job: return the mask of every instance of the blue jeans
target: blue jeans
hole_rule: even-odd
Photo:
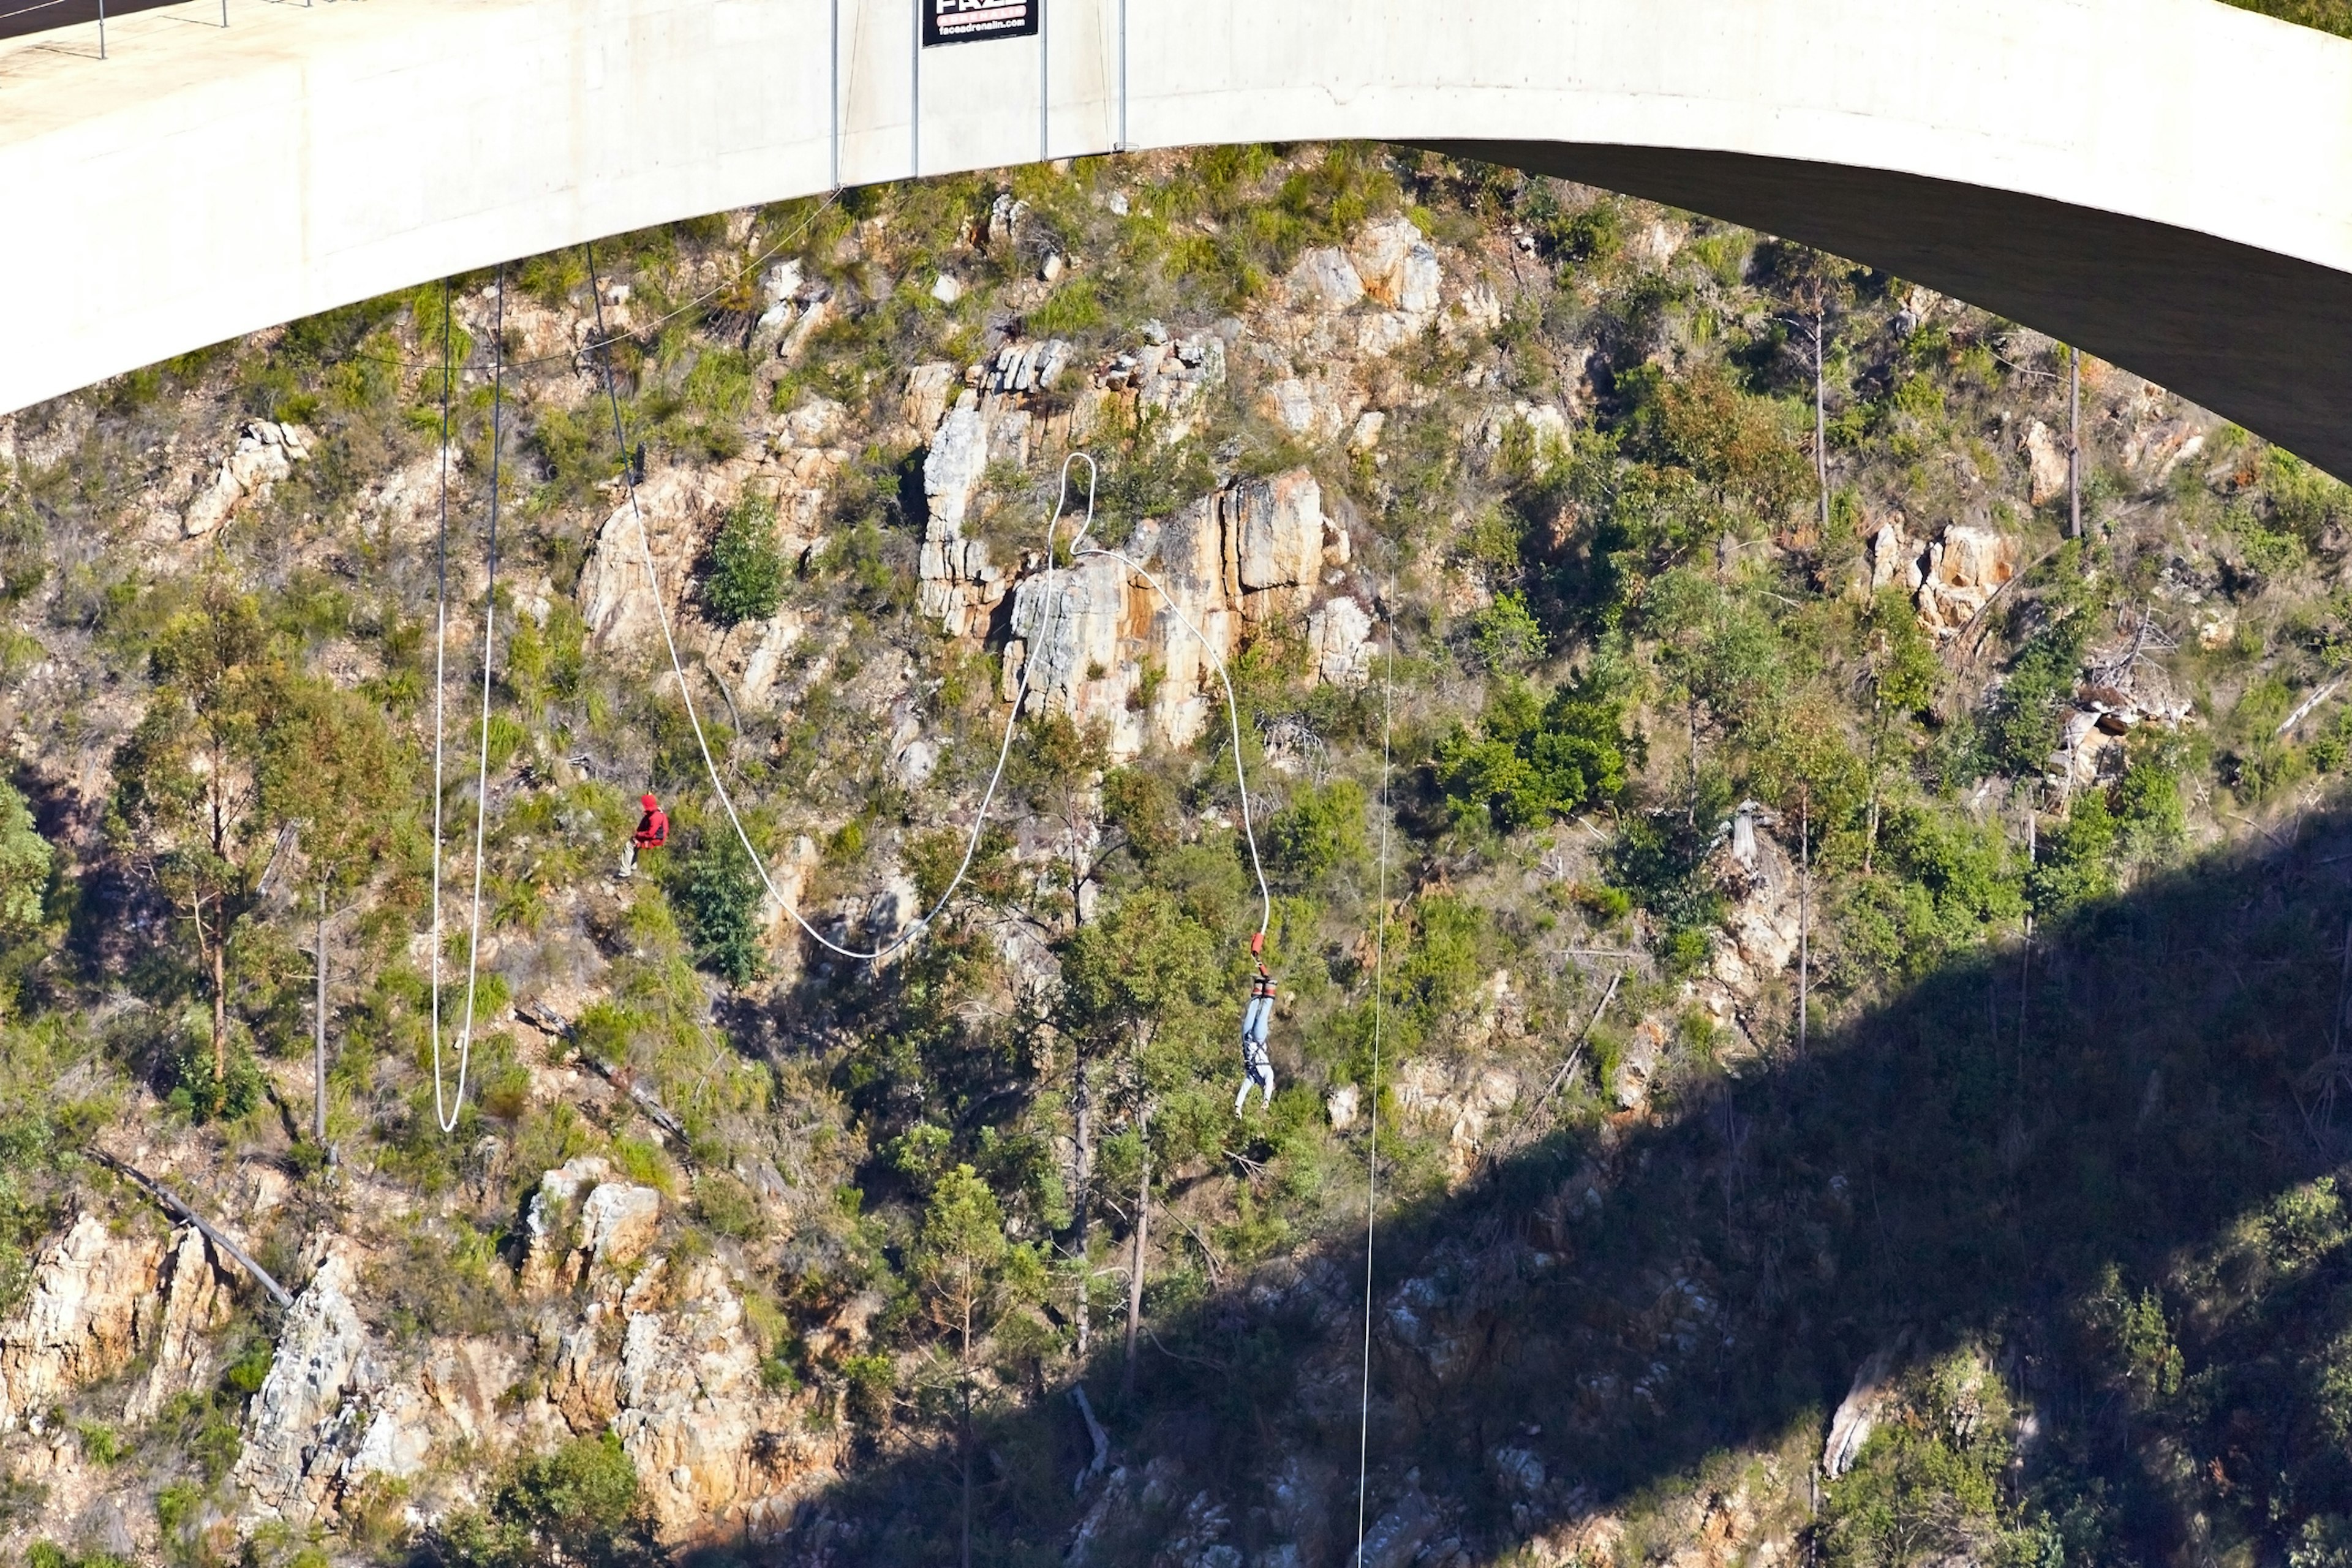
[[[1236,1116],[1244,1110],[1253,1088],[1261,1089],[1265,1104],[1270,1108],[1274,1092],[1274,1076],[1266,1043],[1274,1000],[1269,997],[1252,997],[1244,1016],[1243,1030],[1244,1080],[1237,1094],[1234,1109]]]

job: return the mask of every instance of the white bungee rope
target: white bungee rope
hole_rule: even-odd
[[[596,316],[604,384],[622,463],[622,473],[648,588],[685,710],[711,788],[766,891],[811,941],[841,958],[878,963],[912,943],[936,921],[968,874],[981,841],[989,810],[1007,764],[1011,742],[1042,650],[1050,645],[1059,612],[1068,607],[1072,595],[1065,584],[1048,607],[1037,645],[1025,656],[993,770],[974,816],[960,868],[932,906],[886,943],[867,951],[845,946],[818,931],[772,879],[763,856],[751,842],[718,770],[692,696],[661,589],[659,574],[637,495],[637,478],[631,464],[602,313],[602,296],[590,246],[583,246]],[[1103,555],[1123,563],[1151,584],[1181,623],[1198,640],[1224,685],[1244,824],[1262,897],[1261,937],[1270,924],[1270,897],[1255,842],[1241,751],[1236,700],[1231,680],[1215,649],[1151,575],[1128,558],[1104,547],[1080,550],[1092,525],[1098,470],[1090,455],[1072,452],[1062,465],[1056,501],[1045,532],[1045,570],[1054,570],[1054,536],[1066,505],[1070,468],[1076,460],[1087,462],[1089,478],[1085,521],[1072,542],[1072,563],[1087,555]]]
[[[476,1016],[487,809],[488,757],[491,711],[500,440],[502,436],[503,322],[504,265],[499,270],[493,331],[494,381],[488,526],[482,656],[482,690],[471,910],[464,1017],[457,1037],[457,1070],[454,1096],[445,1096],[441,1015],[443,947],[442,891],[446,634],[447,616],[447,502],[449,405],[454,369],[451,357],[451,303],[447,279],[444,279],[440,452],[441,458],[436,600],[431,936],[432,954],[430,1021],[436,1121],[444,1135],[454,1132],[462,1114]]]

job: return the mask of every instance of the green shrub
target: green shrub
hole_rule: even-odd
[[[1438,754],[1439,779],[1458,818],[1486,815],[1505,830],[1532,826],[1619,795],[1626,786],[1632,738],[1622,729],[1622,702],[1581,677],[1559,687],[1547,702],[1518,681],[1507,682],[1490,698],[1475,732],[1462,731],[1441,744]]]
[[[732,625],[772,617],[781,606],[789,566],[776,544],[774,514],[771,504],[748,495],[735,505],[709,548],[702,592],[705,605],[720,625]]]
[[[1320,786],[1310,785],[1298,791],[1288,805],[1267,823],[1264,840],[1268,871],[1288,889],[1309,888],[1339,865],[1361,858],[1365,849],[1364,831],[1365,800],[1361,788],[1349,780],[1340,779]]]
[[[697,963],[737,986],[751,984],[766,971],[761,911],[765,890],[758,871],[732,834],[713,835],[687,858],[677,893]]]
[[[1518,591],[1499,594],[1494,603],[1476,616],[1471,638],[1479,660],[1491,669],[1507,673],[1519,671],[1542,659],[1547,648],[1547,637]]]

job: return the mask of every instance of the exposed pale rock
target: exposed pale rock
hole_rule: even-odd
[[[611,1425],[643,1479],[648,1501],[667,1539],[723,1535],[742,1506],[809,1468],[819,1450],[797,1438],[799,1424],[766,1397],[760,1383],[758,1352],[744,1328],[740,1301],[719,1265],[706,1261],[688,1274],[674,1313],[635,1313],[626,1325],[617,1389],[620,1407]]]
[[[153,1297],[166,1252],[158,1237],[113,1237],[103,1221],[87,1213],[79,1215],[65,1236],[47,1245],[37,1258],[27,1299],[16,1316],[0,1331],[0,1430],[12,1430],[28,1416],[37,1417],[75,1388],[121,1369],[139,1350],[156,1308]]]
[[[1367,1529],[1359,1559],[1363,1568],[1407,1568],[1440,1524],[1435,1509],[1417,1486],[1411,1489]]]
[[[2021,564],[2018,539],[1989,528],[1950,524],[1928,550],[1916,601],[1921,622],[1938,636],[1948,636],[1966,626],[2000,587],[2014,577]]]
[[[952,306],[963,297],[966,289],[961,280],[950,274],[940,274],[936,279],[929,292],[931,297],[942,305]]]
[[[427,1397],[414,1385],[397,1384],[373,1401],[356,1446],[335,1477],[345,1487],[374,1476],[405,1479],[424,1471],[434,1442]]]
[[[1321,564],[1324,538],[1319,484],[1305,470],[1298,468],[1265,480],[1245,482],[1230,492],[1236,530],[1233,530],[1239,584],[1245,593],[1315,583]]]
[[[215,472],[212,482],[192,496],[181,519],[184,536],[193,538],[205,535],[244,508],[247,502],[264,500],[274,483],[289,476],[294,463],[308,459],[312,437],[302,426],[254,420],[244,427],[235,448]]]
[[[806,623],[803,615],[786,608],[767,621],[743,623],[729,629],[714,651],[713,664],[730,674],[731,693],[739,704],[763,704],[773,690],[792,651],[805,637]]]
[[[1355,598],[1336,597],[1308,616],[1307,644],[1319,679],[1327,683],[1347,687],[1360,687],[1370,679],[1372,649],[1370,640],[1371,618]]]
[[[1348,309],[1365,298],[1366,287],[1346,251],[1335,247],[1310,248],[1300,256],[1286,279],[1290,300],[1296,308],[1337,311]]]
[[[967,388],[941,421],[927,455],[923,472],[928,517],[919,560],[919,611],[940,622],[950,636],[968,636],[982,630],[1008,587],[1002,571],[991,562],[985,542],[963,538],[962,528],[990,461],[1000,455],[1016,462],[1025,462],[1029,418],[1025,411],[1000,410],[1001,400]]]
[[[597,1268],[625,1265],[643,1256],[658,1231],[661,1195],[655,1189],[608,1180],[612,1166],[600,1156],[583,1155],[545,1173],[526,1214],[527,1245],[522,1278],[526,1289],[541,1290],[581,1282]]]
[[[1654,1017],[1644,1017],[1636,1023],[1620,1057],[1610,1091],[1622,1110],[1634,1110],[1647,1103],[1650,1083],[1665,1051],[1667,1035],[1664,1026]]]
[[[653,1242],[659,1226],[660,1194],[654,1188],[610,1183],[594,1187],[581,1208],[580,1248],[593,1264],[615,1265],[628,1263],[642,1256]]]
[[[635,508],[625,496],[602,526],[580,576],[577,595],[583,617],[596,645],[608,649],[655,650],[661,647],[659,614],[646,574],[645,549],[637,531],[641,514],[667,612],[675,622],[695,564],[718,510],[737,495],[752,465],[738,462],[709,468],[676,466],[659,468],[636,489]]]
[[[1004,697],[1009,700],[1033,657],[1038,662],[1028,677],[1031,710],[1060,710],[1106,725],[1114,758],[1131,758],[1151,739],[1185,745],[1201,732],[1222,700],[1214,669],[1237,648],[1244,629],[1295,617],[1309,607],[1324,561],[1340,545],[1322,510],[1319,484],[1302,468],[1266,479],[1246,480],[1188,504],[1162,526],[1145,525],[1124,552],[1154,574],[1168,600],[1115,560],[1098,557],[1024,580],[1014,600],[1012,641],[1004,663]],[[1147,667],[1163,676],[1146,711],[1136,713]],[[1346,612],[1339,612],[1338,638],[1346,648]]]
[[[1894,1398],[1893,1372],[1898,1348],[1890,1346],[1873,1352],[1859,1367],[1849,1392],[1834,1414],[1823,1451],[1822,1468],[1828,1479],[1834,1479],[1846,1473]]]
[[[1400,1063],[1391,1082],[1397,1115],[1412,1123],[1446,1131],[1448,1178],[1457,1183],[1468,1177],[1484,1150],[1490,1123],[1518,1099],[1520,1085],[1516,1075],[1499,1068],[1475,1069],[1468,1066],[1454,1067],[1434,1058],[1420,1058]]]
[[[353,1270],[345,1254],[332,1250],[285,1317],[269,1370],[247,1410],[245,1448],[232,1477],[248,1494],[255,1511],[303,1523],[318,1512],[346,1457],[320,1439],[320,1429],[333,1420],[362,1364],[365,1333],[352,1299]]]
[[[227,1281],[214,1257],[209,1243],[191,1226],[180,1230],[163,1263],[157,1311],[145,1315],[148,1326],[142,1325],[142,1348],[152,1356],[147,1376],[131,1393],[124,1412],[125,1421],[135,1424],[148,1420],[176,1394],[209,1385],[212,1380],[212,1333],[226,1321],[234,1310]]]
[[[1368,452],[1377,447],[1388,416],[1384,412],[1369,410],[1358,416],[1349,433],[1348,444],[1351,451]]]
[[[2029,503],[2039,507],[2066,492],[2069,466],[2065,442],[2038,418],[2030,424],[2022,442],[2029,464]]]
[[[1402,217],[1365,227],[1349,250],[1363,290],[1381,305],[1412,315],[1429,316],[1438,309],[1442,271],[1436,252],[1410,220]]]
[[[1897,586],[1916,595],[1924,580],[1920,549],[1906,538],[1897,521],[1891,520],[1881,524],[1872,537],[1869,546],[1869,588],[1874,592],[1888,586]]]
[[[1353,1126],[1360,1115],[1360,1095],[1358,1086],[1351,1083],[1340,1086],[1327,1097],[1327,1117],[1334,1131],[1345,1131]]]
[[[544,1173],[525,1213],[526,1240],[521,1281],[527,1290],[549,1289],[558,1283],[564,1263],[572,1254],[573,1207],[583,1192],[612,1176],[611,1163],[600,1155],[587,1154],[575,1157],[562,1166]]]
[[[923,468],[923,487],[930,522],[960,538],[961,526],[985,471],[989,452],[988,426],[977,392],[965,390],[943,419],[927,454]]]
[[[1797,955],[1801,923],[1797,870],[1786,850],[1768,834],[1756,831],[1752,813],[1745,809],[1735,817],[1728,843],[1716,855],[1713,869],[1727,900],[1709,967],[1713,976],[1743,1000],[1752,998],[1762,982],[1790,967]]]
[[[901,397],[901,413],[907,424],[927,442],[937,430],[946,413],[957,380],[954,366],[942,361],[918,365],[910,371]]]
[[[1170,341],[1163,335],[1138,349],[1118,354],[1089,378],[1071,416],[1071,439],[1083,440],[1107,426],[1119,423],[1147,426],[1160,441],[1181,440],[1195,427],[1203,395],[1223,384],[1228,370],[1224,340],[1212,332]]]
[[[435,1341],[421,1370],[419,1386],[436,1416],[464,1442],[496,1445],[506,1434],[499,1402],[520,1378],[520,1367],[513,1354],[490,1340]]]

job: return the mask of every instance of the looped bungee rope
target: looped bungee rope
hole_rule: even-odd
[[[454,1133],[462,1114],[476,1017],[486,835],[488,763],[491,711],[504,359],[502,335],[505,267],[499,268],[493,329],[494,368],[486,590],[484,603],[481,717],[478,772],[472,896],[464,1017],[457,1037],[457,1070],[454,1096],[445,1094],[441,1013],[443,948],[442,892],[445,705],[447,605],[447,509],[450,395],[454,374],[451,353],[451,300],[447,279],[443,282],[439,508],[436,600],[431,934],[432,952],[430,1020],[436,1121],[443,1134]]]
[[[629,450],[610,356],[602,355],[603,377],[641,563],[679,694],[712,791],[767,894],[814,944],[843,958],[874,963],[887,959],[915,942],[936,921],[968,875],[1009,759],[1010,748],[1042,649],[1049,647],[1073,595],[1065,585],[1050,600],[1036,648],[1024,657],[993,769],[970,828],[964,853],[954,876],[931,906],[885,943],[869,949],[851,948],[818,930],[772,880],[763,856],[751,841],[718,769],[683,666],[638,496],[638,477],[627,460]],[[1188,631],[1200,641],[1225,688],[1244,826],[1262,895],[1261,937],[1270,922],[1270,897],[1255,842],[1242,762],[1235,696],[1223,661],[1208,640],[1177,607],[1155,578],[1118,552],[1101,548],[1080,550],[1093,525],[1099,469],[1090,455],[1076,451],[1066,456],[1059,472],[1056,500],[1045,531],[1044,563],[1048,574],[1055,568],[1055,536],[1068,504],[1071,468],[1083,460],[1089,469],[1085,517],[1072,542],[1072,565],[1084,555],[1105,555],[1122,562],[1151,584]],[[592,246],[583,246],[600,343],[606,340]]]

